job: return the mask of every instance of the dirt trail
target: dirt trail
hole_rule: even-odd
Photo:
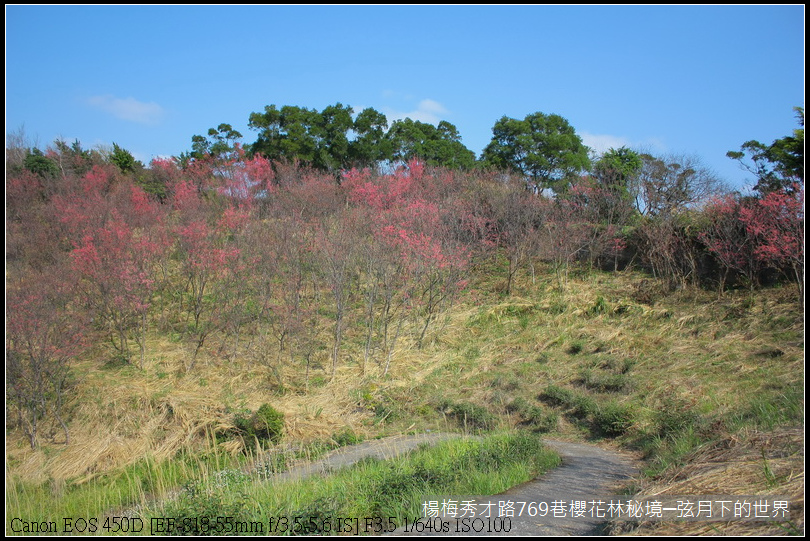
[[[562,456],[562,465],[539,478],[515,487],[500,495],[479,499],[476,503],[493,502],[497,510],[497,502],[505,499],[530,502],[542,500],[571,499],[609,496],[638,473],[636,463],[630,458],[615,451],[603,449],[594,445],[545,440],[546,444],[556,450]],[[463,436],[447,433],[430,433],[420,435],[396,436],[367,442],[333,451],[318,461],[298,466],[273,478],[280,480],[300,479],[316,474],[323,474],[342,467],[350,466],[363,458],[371,456],[383,459],[393,458],[414,449],[423,443],[433,443]],[[601,519],[542,519],[513,520],[510,531],[502,534],[509,535],[599,535]],[[412,533],[400,528],[393,535],[431,535],[431,532]],[[450,526],[445,534],[453,535],[459,527],[448,519],[444,519]],[[481,531],[480,535],[492,535],[497,532]],[[475,535],[475,531],[466,531],[460,535]]]

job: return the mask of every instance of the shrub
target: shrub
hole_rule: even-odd
[[[578,354],[583,351],[584,346],[582,342],[580,341],[574,341],[570,346],[567,351],[570,355],[574,355]]]
[[[546,413],[541,407],[530,404],[522,397],[516,397],[513,401],[507,408],[510,412],[517,412],[521,418],[521,423],[530,427],[537,432],[548,432],[556,429],[558,422],[558,416],[553,413]]]
[[[561,406],[570,405],[574,394],[571,390],[551,384],[546,389],[540,396],[540,399],[553,405],[557,405]]]
[[[631,407],[614,402],[610,402],[596,409],[593,419],[596,430],[607,436],[619,436],[627,432],[634,421],[634,416]]]
[[[463,428],[479,430],[491,430],[496,425],[496,417],[484,407],[478,405],[465,402],[454,403],[450,401],[443,401],[439,406],[439,410],[455,419]]]
[[[552,431],[556,429],[558,424],[558,416],[553,413],[546,413],[541,407],[531,405],[528,410],[523,413],[524,422],[530,426],[534,431],[543,433]]]
[[[583,418],[595,412],[597,408],[595,401],[590,397],[556,385],[549,385],[544,392],[540,395],[540,399],[552,405],[557,405],[563,407],[571,408],[571,413],[577,417]]]
[[[674,436],[689,429],[697,428],[700,424],[700,416],[695,412],[686,404],[671,400],[664,403],[662,409],[656,412],[655,416],[655,420],[657,435],[663,438]]]
[[[253,414],[248,409],[238,412],[233,418],[234,428],[217,435],[218,440],[234,438],[241,438],[246,451],[251,451],[255,449],[257,443],[261,445],[267,442],[274,444],[278,443],[283,436],[284,418],[283,414],[268,404],[264,404]]]
[[[280,412],[268,404],[262,404],[253,417],[254,436],[260,441],[269,441],[275,444],[279,442],[283,436],[284,420],[284,415]]]
[[[337,433],[333,434],[332,439],[339,447],[361,443],[363,440],[363,438],[359,436],[349,427],[345,427],[344,429]]]
[[[573,414],[578,417],[583,418],[598,411],[597,405],[594,399],[586,395],[576,393],[572,393],[572,399],[571,406],[573,410]]]
[[[162,515],[176,518],[171,528],[164,533],[168,535],[222,535],[223,531],[221,517],[230,517],[236,521],[247,521],[251,517],[247,497],[241,492],[234,493],[218,483],[209,485],[200,480],[196,480],[184,485],[177,499],[167,504],[162,511]]]
[[[600,294],[596,300],[594,304],[589,308],[588,313],[595,316],[598,315],[603,314],[608,312],[608,306],[604,298]]]

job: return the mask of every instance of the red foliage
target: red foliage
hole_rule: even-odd
[[[6,395],[9,414],[16,412],[16,420],[26,434],[33,449],[38,443],[42,425],[55,419],[64,430],[66,444],[69,440],[68,428],[60,414],[67,386],[71,360],[85,348],[85,321],[81,314],[73,309],[73,286],[75,282],[65,269],[50,268],[46,273],[31,275],[7,288],[6,351]],[[12,422],[12,414],[7,419]]]
[[[199,192],[192,182],[185,180],[179,180],[174,187],[174,195],[172,201],[173,207],[178,210],[187,215],[195,215],[199,210],[203,204]]]
[[[73,297],[73,277],[63,269],[51,269],[47,273],[34,275],[20,283],[11,284],[6,291],[7,299],[6,341],[7,349],[11,346],[18,352],[31,357],[31,361],[47,363],[62,363],[74,356],[86,345],[84,323],[79,314],[69,311],[70,301]]]
[[[34,173],[27,170],[13,173],[8,173],[6,177],[6,206],[7,220],[15,219],[20,215],[25,213],[31,205],[40,204],[45,197],[42,179]]]
[[[772,192],[749,207],[740,208],[740,219],[744,224],[749,235],[753,237],[756,243],[755,254],[759,260],[773,267],[782,269],[786,267],[791,269],[799,287],[799,301],[804,304],[804,185],[795,184],[791,193],[785,190]]]
[[[177,232],[180,240],[180,244],[187,275],[193,280],[205,280],[220,275],[225,269],[239,255],[239,250],[225,246],[223,247],[218,246],[218,240],[214,230],[203,221],[194,221],[179,228]]]
[[[741,199],[731,196],[713,200],[704,212],[710,223],[700,237],[707,247],[724,266],[744,273],[753,287],[760,269],[764,265],[779,269],[792,269],[801,291],[803,287],[804,243],[803,187],[797,185],[792,192],[780,191],[771,192],[761,199]]]
[[[96,315],[109,323],[111,341],[123,356],[128,356],[129,351],[128,342],[130,330],[139,330],[135,338],[141,345],[141,362],[143,362],[143,336],[146,324],[145,319],[151,305],[151,298],[157,286],[156,273],[159,260],[163,258],[169,242],[159,227],[149,230],[134,228],[125,221],[117,209],[113,209],[109,220],[105,225],[85,234],[71,253],[74,268],[81,279],[82,288],[86,302],[94,308]]]
[[[82,190],[85,196],[93,196],[99,194],[103,194],[109,190],[111,179],[111,173],[103,167],[98,165],[94,165],[91,170],[86,173],[81,179],[80,184]]]
[[[730,195],[713,199],[703,212],[708,222],[707,228],[698,235],[700,239],[708,249],[726,269],[735,270],[743,274],[747,279],[749,284],[752,288],[756,283],[760,268],[760,258],[755,255],[755,243],[741,219],[741,214],[746,206],[735,196]],[[720,283],[721,291],[724,286],[726,272]]]
[[[164,177],[168,179],[178,179],[181,173],[178,167],[176,159],[172,157],[167,158],[159,157],[154,157],[150,163],[150,168],[161,172]]]
[[[257,154],[253,158],[244,161],[243,172],[246,185],[251,186],[251,193],[260,195],[262,191],[272,191],[274,186],[275,174],[271,163],[262,156]]]
[[[188,290],[187,313],[193,320],[193,324],[188,328],[194,347],[191,363],[185,367],[189,371],[194,365],[197,355],[212,332],[231,323],[228,319],[233,313],[234,306],[243,290],[241,276],[246,269],[240,259],[241,251],[228,241],[228,235],[223,235],[222,231],[212,227],[202,220],[195,220],[177,227],[178,244],[182,270]]]
[[[771,192],[751,206],[745,206],[740,209],[740,218],[749,234],[757,240],[756,254],[759,259],[772,265],[778,266],[786,263],[792,265],[803,261],[804,231],[804,186],[796,185],[794,194],[781,191]]]
[[[53,205],[59,220],[64,226],[68,238],[74,240],[80,239],[105,223],[111,206],[100,189],[106,181],[102,176],[91,171],[87,176],[81,179],[78,189],[71,190],[66,193],[55,196],[53,200]],[[98,188],[95,192],[92,187]]]
[[[437,180],[428,178],[425,174],[424,165],[416,160],[412,160],[407,167],[400,168],[395,173],[388,175],[374,176],[368,168],[361,171],[354,169],[344,172],[342,186],[347,190],[349,199],[353,203],[364,205],[376,210],[389,210],[406,205],[408,201],[413,199],[422,200],[429,196],[425,192],[423,183]]]

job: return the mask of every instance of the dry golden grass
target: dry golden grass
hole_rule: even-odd
[[[331,360],[324,355],[316,360],[320,367],[311,370],[309,387],[305,383],[303,366],[292,366],[285,353],[276,369],[287,386],[285,393],[277,393],[277,379],[270,367],[255,362],[249,351],[238,357],[227,359],[216,356],[213,348],[202,352],[192,370],[186,371],[189,352],[183,344],[156,337],[148,344],[144,371],[128,366],[99,370],[104,353],[79,361],[74,367],[78,376],[77,395],[71,409],[71,444],[67,446],[47,444],[32,452],[19,433],[12,433],[7,440],[7,472],[33,482],[41,482],[48,479],[73,480],[80,483],[102,473],[134,463],[148,455],[158,461],[171,458],[181,450],[198,451],[211,446],[211,433],[232,428],[233,411],[246,408],[254,411],[265,402],[285,414],[285,439],[300,442],[327,439],[334,433],[347,427],[362,438],[378,435],[367,427],[371,412],[357,404],[357,391],[372,382],[375,388],[412,388],[420,385],[445,358],[434,349],[417,350],[413,340],[406,336],[400,338],[387,379],[382,379],[383,361],[369,363],[364,374],[357,360],[363,357],[358,345],[347,339],[335,377],[330,377]],[[241,443],[229,441],[220,444],[220,451],[234,455],[242,451]],[[266,357],[276,359],[276,352],[271,350]]]
[[[285,415],[286,443],[328,439],[346,427],[365,439],[385,434],[389,430],[425,429],[434,420],[415,411],[420,407],[436,416],[432,407],[442,398],[478,404],[499,412],[507,424],[519,421],[504,408],[518,394],[531,402],[551,383],[583,390],[578,381],[582,368],[609,360],[630,361],[633,390],[598,398],[634,403],[637,415],[634,430],[645,431],[661,404],[674,400],[702,415],[721,416],[738,409],[749,398],[795,384],[804,372],[804,351],[798,314],[790,291],[766,290],[750,300],[747,292],[733,292],[719,298],[715,293],[686,290],[667,295],[650,304],[637,299],[642,277],[631,272],[608,276],[598,273],[582,279],[572,276],[564,293],[559,291],[553,278],[531,281],[528,276],[518,276],[512,297],[505,298],[487,293],[486,283],[433,325],[421,350],[416,347],[417,326],[405,330],[398,342],[387,377],[383,377],[384,357],[379,350],[363,372],[362,328],[347,329],[337,373],[331,378],[331,362],[326,351],[316,351],[308,383],[301,360],[292,365],[287,355],[279,356],[273,339],[262,344],[264,361],[283,359],[273,367],[258,361],[255,344],[232,358],[218,357],[216,337],[200,355],[194,368],[187,373],[188,346],[154,334],[148,344],[145,370],[128,367],[105,368],[103,351],[77,362],[77,399],[70,404],[71,445],[48,444],[33,452],[16,431],[7,437],[7,473],[33,482],[74,480],[80,482],[151,456],[156,462],[174,457],[181,450],[196,452],[212,447],[212,433],[231,428],[235,411],[268,403]],[[776,457],[780,443],[794,445],[795,431],[786,440],[778,431],[743,433],[689,457],[683,470],[669,471],[650,488],[672,494],[729,492],[735,487],[750,495],[764,469],[760,448],[766,448],[770,469],[780,481],[775,490],[789,490],[792,499],[803,492],[803,453]],[[369,401],[382,401],[386,396],[405,412],[397,423],[381,422]],[[562,437],[582,438],[582,428],[561,419]],[[218,451],[237,456],[242,450],[240,441],[220,442]],[[284,382],[285,392],[278,392],[278,378]],[[328,337],[328,320],[320,331]]]
[[[793,531],[775,523],[723,522],[643,522],[629,534],[636,535],[672,536],[677,535],[781,535],[804,532],[804,428],[779,428],[770,432],[752,432],[726,438],[715,444],[698,450],[688,459],[688,463],[667,476],[643,487],[639,496],[688,495],[788,496],[790,502],[790,514]]]

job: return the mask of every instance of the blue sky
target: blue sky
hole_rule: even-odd
[[[804,6],[150,6],[6,6],[6,133],[23,128],[27,136],[44,148],[58,137],[80,140],[85,148],[116,142],[146,163],[154,156],[177,155],[191,148],[191,137],[228,122],[251,144],[257,133],[247,128],[249,115],[271,104],[321,108],[339,102],[357,110],[370,106],[386,114],[389,120],[407,117],[434,123],[444,119],[458,126],[464,144],[479,155],[492,136],[491,128],[502,115],[520,118],[537,111],[564,116],[588,145],[600,150],[624,145],[653,152],[696,155],[734,187],[742,188],[752,177],[724,155],[752,138],[769,143],[798,127],[792,107],[804,105]]]

